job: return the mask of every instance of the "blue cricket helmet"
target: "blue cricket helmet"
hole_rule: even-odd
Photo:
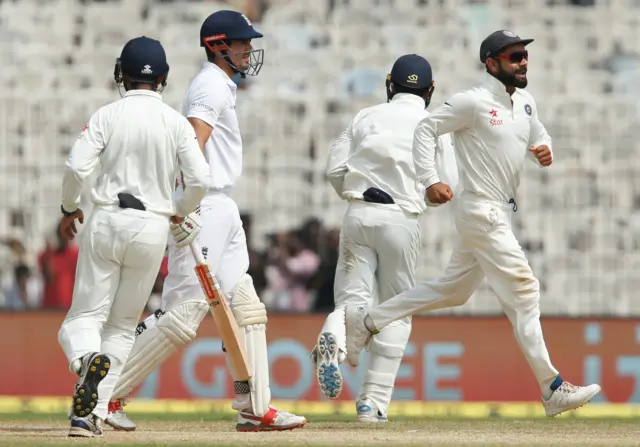
[[[212,53],[218,52],[222,54],[225,60],[235,73],[239,73],[243,78],[247,75],[254,76],[258,74],[263,64],[264,53],[264,49],[255,49],[247,52],[229,53],[231,41],[249,40],[263,37],[263,34],[254,29],[250,20],[243,14],[239,12],[230,10],[221,10],[212,14],[206,18],[201,27],[200,34],[200,46],[205,47]],[[249,67],[245,70],[240,70],[231,63],[229,56],[239,54],[246,54],[249,53]]]
[[[165,76],[161,84],[164,88],[169,70],[165,51],[160,41],[143,36],[128,41],[124,47],[119,58],[117,58],[114,75],[117,84],[122,83],[124,74],[129,76],[133,82],[150,84],[154,85],[160,77]]]

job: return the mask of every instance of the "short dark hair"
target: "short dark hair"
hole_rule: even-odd
[[[215,53],[209,50],[209,48],[205,47],[205,51],[207,59],[207,61],[213,63],[215,59]]]
[[[420,89],[408,87],[398,84],[394,82],[394,92],[395,94],[400,93],[404,93],[413,94],[418,96],[422,98],[426,96],[428,92],[429,88],[422,88]]]

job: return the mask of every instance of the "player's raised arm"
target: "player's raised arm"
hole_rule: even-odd
[[[184,182],[184,193],[176,204],[176,216],[183,217],[194,211],[205,195],[209,187],[210,181],[209,167],[201,150],[194,129],[185,123],[185,128],[183,140],[177,151],[178,159]]]
[[[327,162],[326,173],[329,181],[338,195],[342,197],[345,175],[348,171],[346,163],[349,155],[352,149],[353,141],[353,123],[350,124],[339,136],[333,143],[331,149]]]

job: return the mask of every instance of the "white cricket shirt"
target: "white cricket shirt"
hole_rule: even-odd
[[[536,104],[532,96],[522,89],[516,89],[512,96],[508,94],[504,85],[489,74],[485,74],[486,78],[482,85],[456,94],[417,125],[413,148],[418,180],[426,187],[441,181],[433,163],[437,136],[452,132],[460,178],[460,188],[491,199],[506,202],[515,198],[520,180],[520,172],[527,157],[538,163],[528,149],[532,146],[547,145],[551,150],[551,139],[538,117]]]
[[[410,213],[421,214],[425,209],[425,187],[417,181],[412,151],[413,137],[416,125],[428,115],[423,99],[413,94],[400,93],[395,95],[391,101],[361,110],[345,130],[333,144],[327,163],[327,175],[336,192],[344,199],[362,199],[365,191],[372,186],[387,192],[402,209]],[[442,136],[440,148],[451,150],[451,143],[448,136]]]
[[[205,62],[202,69],[190,83],[183,104],[183,114],[188,118],[196,118],[202,120],[214,129],[205,144],[205,155],[209,165],[211,179],[209,187],[211,191],[222,191],[229,192],[242,173],[242,141],[235,109],[237,86],[229,76],[215,64],[209,62]]]
[[[163,102],[160,93],[144,90],[130,90],[121,99],[103,107],[93,114],[72,148],[63,179],[62,204],[65,210],[71,212],[76,210],[85,180],[99,164],[103,167],[92,190],[92,202],[97,205],[117,205],[119,201],[117,195],[123,192],[131,194],[140,200],[148,211],[167,216],[185,216],[195,210],[205,193],[209,182],[209,174],[206,161],[199,147],[194,129],[185,117]],[[183,171],[186,188],[185,193],[177,203],[172,200],[178,167]]]

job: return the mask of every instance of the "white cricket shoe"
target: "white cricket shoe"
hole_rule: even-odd
[[[564,381],[553,393],[548,400],[541,399],[547,416],[552,417],[560,414],[566,411],[576,409],[588,403],[601,391],[601,387],[597,384],[593,384],[586,386],[576,386]]]
[[[372,344],[372,336],[380,331],[372,332],[365,326],[366,306],[362,305],[357,306],[347,306],[345,310],[346,336],[347,360],[352,366],[356,367],[360,364],[361,351]]]
[[[343,382],[343,378],[340,369],[339,364],[345,360],[346,354],[338,348],[336,335],[330,332],[324,332],[319,335],[316,346],[312,352],[311,357],[316,370],[316,378],[321,389],[328,398],[333,399],[337,398],[341,393]]]
[[[108,407],[108,413],[106,418],[105,423],[110,426],[115,430],[128,431],[135,431],[137,427],[135,423],[129,419],[124,410],[124,399],[120,400],[109,402]]]
[[[306,418],[289,413],[269,406],[268,412],[263,416],[255,416],[251,410],[238,411],[238,418],[236,426],[236,430],[240,432],[278,431],[285,431],[303,427],[307,422]]]
[[[101,419],[92,414],[87,417],[72,416],[71,421],[71,427],[68,434],[69,437],[86,437],[88,438],[103,437],[103,431],[101,425]]]
[[[372,423],[383,423],[388,422],[388,419],[386,413],[381,412],[375,403],[368,399],[364,399],[356,402],[357,419],[359,422]]]

